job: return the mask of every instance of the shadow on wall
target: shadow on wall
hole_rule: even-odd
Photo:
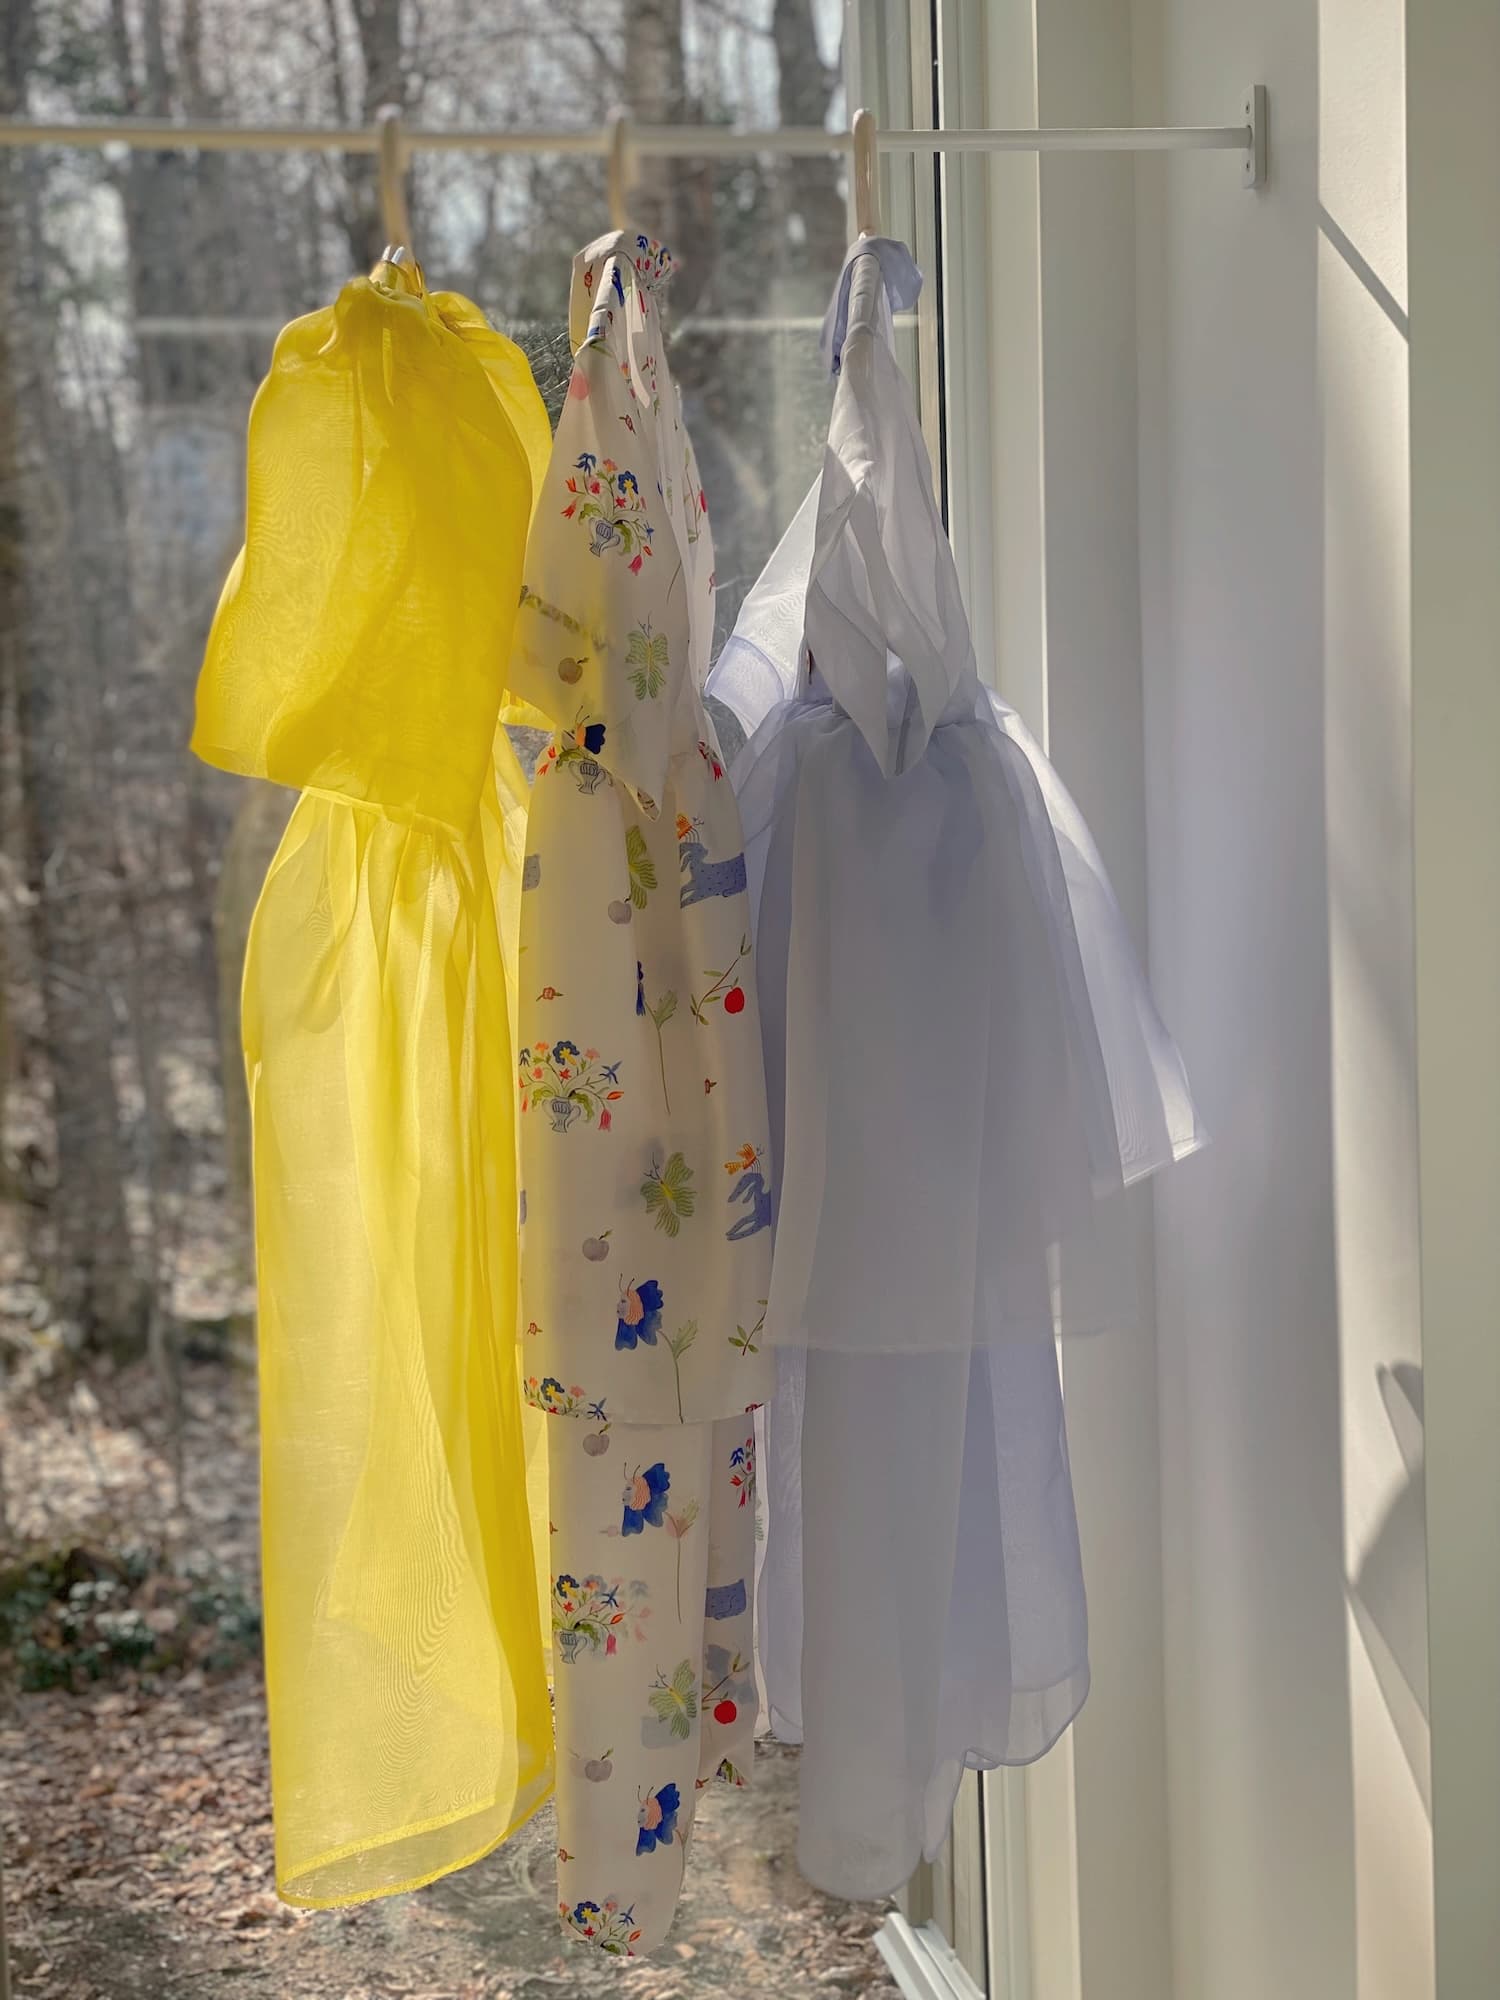
[[[1378,1368],[1377,1381],[1406,1474],[1361,1557],[1356,1574],[1347,1584],[1351,1608],[1398,1738],[1430,1820],[1431,1790],[1428,1682],[1423,1397],[1422,1371],[1412,1363]]]

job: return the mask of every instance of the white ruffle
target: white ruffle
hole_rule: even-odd
[[[1192,1151],[1202,1140],[1181,1065],[1130,949],[1124,924],[1081,817],[1014,714],[979,691],[955,698],[920,758],[886,779],[851,719],[822,692],[775,708],[742,752],[732,771],[745,825],[775,1159],[783,1163],[767,1339],[858,1352],[912,1352],[1099,1329],[1120,1319],[1113,1218],[1098,1198]],[[899,737],[905,684],[896,669],[888,676],[891,733]]]
[[[781,1353],[775,1398],[765,1411],[759,1471],[769,1524],[757,1594],[757,1645],[773,1734],[802,1746],[799,1869],[822,1889],[856,1899],[889,1894],[944,1843],[962,1770],[1034,1761],[1076,1716],[1089,1687],[1086,1612],[1055,1349],[1037,1344],[925,1357]]]

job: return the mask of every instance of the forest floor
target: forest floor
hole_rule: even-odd
[[[834,1903],[804,1882],[795,1870],[796,1753],[763,1745],[750,1790],[704,1794],[678,1924],[661,1953],[633,1964],[604,1958],[557,1936],[551,1908],[555,1837],[550,1806],[489,1859],[424,1890],[343,1912],[294,1912],[274,1896],[263,1687],[258,1649],[254,1375],[227,1339],[184,1361],[177,1443],[161,1417],[162,1391],[145,1365],[89,1375],[87,1387],[64,1368],[8,1383],[0,1399],[0,1464],[6,1546],[0,1554],[0,1846],[15,1995],[68,2000],[570,2000],[607,1992],[642,2000],[741,2000],[753,1992],[882,2000],[896,1993],[871,1939],[884,1908]],[[0,1321],[25,1310],[24,1285],[0,1247]]]

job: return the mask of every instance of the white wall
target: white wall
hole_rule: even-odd
[[[1134,169],[1128,157],[1047,155],[1039,177],[1047,746],[1095,832],[1138,945],[1145,952],[1148,916],[1139,542]],[[1062,1365],[1090,1613],[1091,1692],[1071,1739],[1077,1980],[1083,2000],[1161,2000],[1172,1988],[1156,1344],[1152,1299],[1150,1195],[1132,1195],[1139,1248],[1137,1298],[1105,1340],[1064,1343]],[[1120,0],[1049,0],[1036,10],[1037,113],[1045,125],[1126,125],[1134,121],[1130,8]],[[1052,1985],[1037,1981],[1038,2000],[1051,2000]]]
[[[1495,776],[1500,710],[1500,142],[1493,95],[1500,72],[1500,11],[1491,0],[1410,0],[1407,25],[1412,323],[1411,397],[1414,812],[1425,1370],[1429,1475],[1427,1485],[1438,1989],[1444,2000],[1500,1991],[1500,1451],[1500,1233],[1495,1216],[1500,1154],[1500,793]]]
[[[1136,9],[1138,118],[1190,123],[1228,117],[1245,83],[1266,81],[1272,100],[1272,186],[1260,197],[1239,192],[1205,159],[1175,160],[1142,173],[1139,218],[1141,518],[1151,958],[1158,994],[1184,1050],[1216,1144],[1159,1189],[1156,1240],[1174,1961],[1180,2000],[1420,2000],[1433,1986],[1426,1764],[1412,935],[1402,23],[1396,0],[1141,0]]]

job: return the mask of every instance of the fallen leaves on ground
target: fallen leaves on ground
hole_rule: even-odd
[[[472,2000],[742,2000],[750,1992],[888,2000],[896,1993],[871,1940],[884,1909],[840,1904],[817,1893],[795,1872],[795,1753],[763,1748],[751,1789],[704,1794],[677,1929],[660,1954],[635,1962],[607,1960],[556,1935],[552,1879],[557,1835],[549,1808],[487,1860],[414,1894],[336,1912],[296,1912],[274,1895],[264,1690],[258,1658],[228,1670],[118,1671],[77,1691],[8,1692],[0,1716],[0,1839],[17,2000]],[[255,1598],[256,1470],[253,1382],[247,1369],[222,1360],[189,1365],[184,1378],[180,1505],[155,1380],[146,1368],[101,1373],[88,1389],[38,1386],[0,1406],[0,1447],[12,1544],[95,1551],[101,1561],[143,1543],[161,1551],[166,1578],[197,1562]]]

